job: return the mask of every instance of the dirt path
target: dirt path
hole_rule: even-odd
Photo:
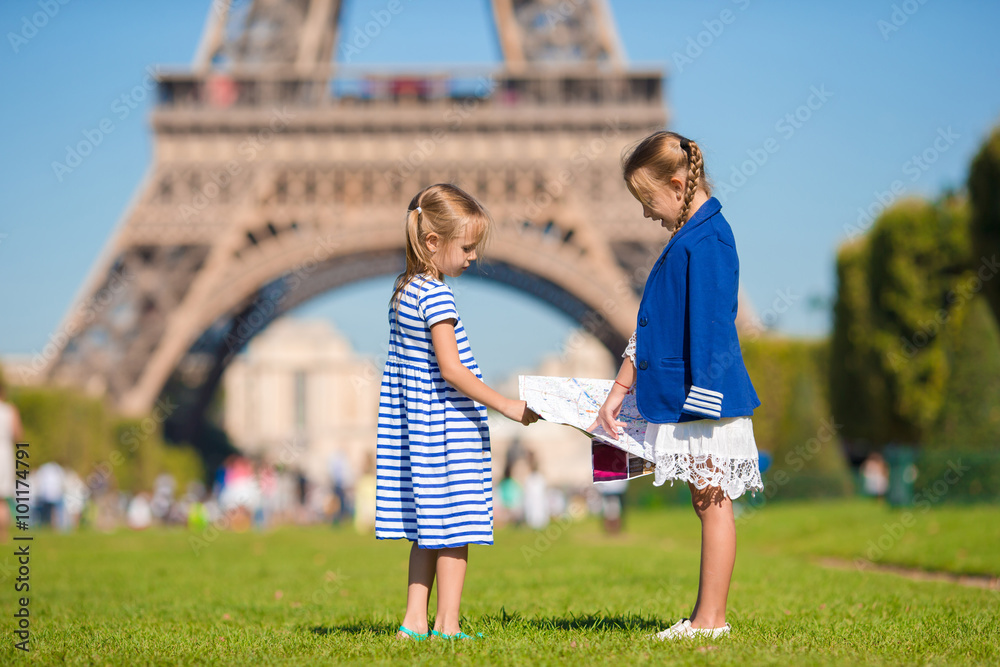
[[[886,572],[899,575],[915,581],[943,581],[964,586],[996,591],[1000,591],[1000,578],[994,576],[984,575],[957,574],[948,572],[923,570],[918,568],[910,568],[896,565],[880,564],[863,559],[856,561],[838,558],[828,557],[818,559],[818,563],[823,566],[840,569],[853,569],[871,571]]]

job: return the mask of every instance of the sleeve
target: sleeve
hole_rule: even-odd
[[[420,297],[418,301],[419,314],[429,327],[439,322],[449,319],[458,320],[458,315],[453,293],[448,285],[442,283],[431,288]]]
[[[622,358],[628,357],[632,362],[635,366],[636,342],[636,331],[634,331],[631,337],[623,354],[622,353]]]
[[[732,358],[726,349],[729,329],[732,323],[732,305],[737,286],[738,265],[734,248],[712,237],[695,245],[691,251],[688,268],[688,338],[690,345],[691,386],[681,410],[699,418],[720,419],[724,397],[723,388],[727,367],[726,360]]]

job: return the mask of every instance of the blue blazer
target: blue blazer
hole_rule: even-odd
[[[704,203],[670,240],[656,262],[646,282],[637,317],[636,354],[636,395],[639,412],[649,423],[670,423],[751,415],[760,402],[745,368],[735,325],[738,303],[739,263],[732,230],[721,213],[721,203],[714,197]]]

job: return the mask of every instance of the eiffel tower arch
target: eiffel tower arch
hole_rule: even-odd
[[[191,70],[158,73],[158,102],[152,113],[155,161],[57,334],[65,344],[45,369],[48,382],[80,386],[105,395],[125,414],[144,414],[169,389],[199,418],[231,357],[274,318],[315,296],[362,279],[403,270],[403,221],[408,201],[422,186],[452,181],[478,196],[498,220],[497,232],[477,272],[547,301],[593,333],[614,353],[621,353],[632,330],[645,271],[663,243],[662,230],[642,219],[620,178],[621,149],[667,123],[662,71],[627,68],[605,0],[493,0],[491,5],[504,63],[491,71],[412,71],[387,74],[348,69],[332,62],[340,27],[340,0],[215,0]]]

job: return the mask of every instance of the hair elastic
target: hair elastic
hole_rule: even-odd
[[[422,213],[422,208],[419,206],[418,205],[415,209],[415,210],[418,214],[418,215]]]
[[[679,141],[680,147],[688,154],[690,147],[690,141],[686,138],[681,138]]]

